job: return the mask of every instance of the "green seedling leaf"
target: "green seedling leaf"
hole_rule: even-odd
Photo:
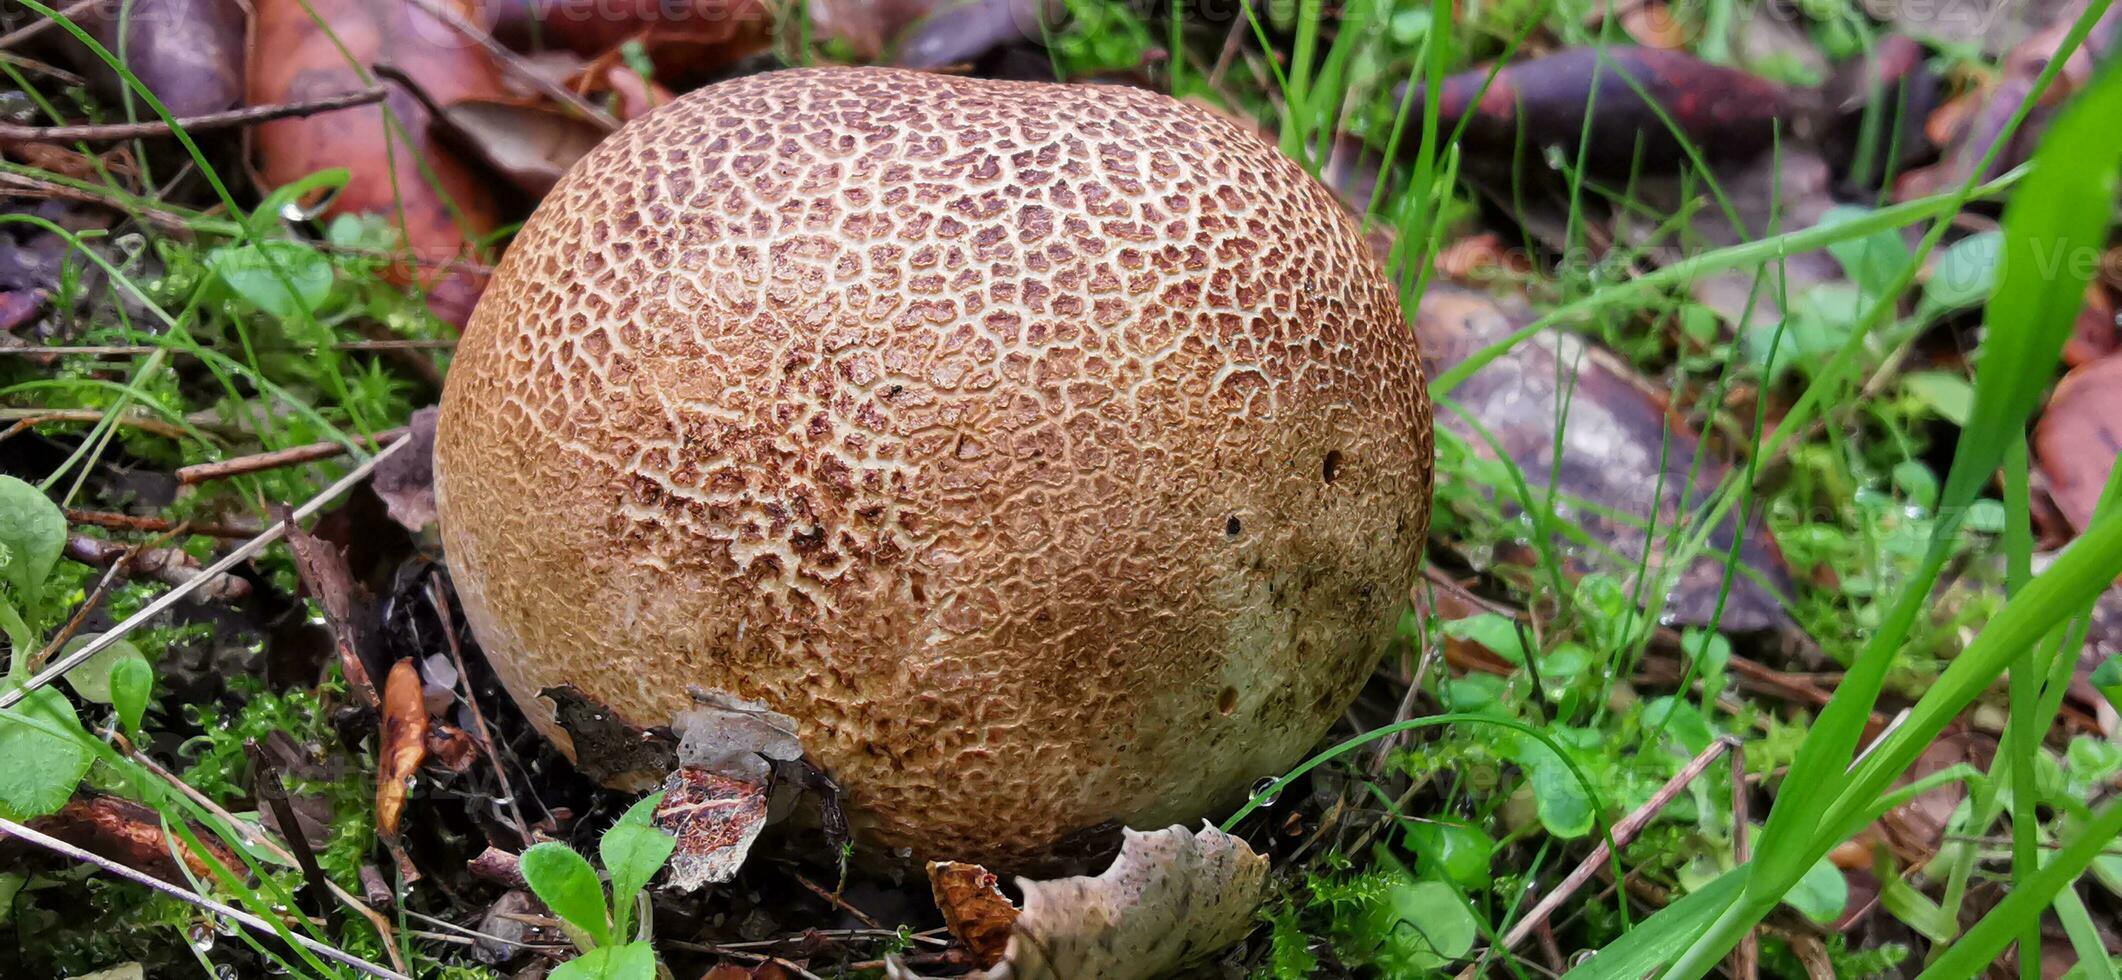
[[[84,700],[101,704],[114,704],[110,683],[111,676],[120,663],[127,660],[140,661],[145,667],[145,658],[137,648],[128,641],[120,639],[91,657],[64,675],[68,683]],[[100,634],[84,634],[69,641],[64,648],[64,655],[69,655],[99,638]]]
[[[1389,976],[1421,975],[1467,955],[1477,938],[1477,926],[1460,897],[1447,884],[1432,880],[1407,880],[1394,885],[1385,898],[1369,910],[1368,934],[1381,937],[1380,946],[1374,954],[1375,964]]]
[[[303,310],[316,310],[328,297],[334,279],[330,260],[323,253],[304,243],[287,240],[270,240],[216,249],[209,258],[208,265],[237,296],[260,311],[278,318],[294,317]]]
[[[1824,924],[1832,922],[1842,914],[1848,899],[1847,881],[1840,869],[1828,860],[1822,859],[1813,866],[1783,898],[1784,903],[1815,921]]]
[[[1583,788],[1562,758],[1552,749],[1538,740],[1520,737],[1516,741],[1515,759],[1526,771],[1535,800],[1538,818],[1547,831],[1556,838],[1575,839],[1589,834],[1595,823],[1595,808]]]
[[[520,859],[520,869],[535,894],[557,915],[590,936],[599,947],[608,946],[611,941],[611,927],[606,908],[603,884],[587,860],[565,844],[547,842],[535,845],[524,852]]]
[[[1469,618],[1444,622],[1442,627],[1447,636],[1477,643],[1513,664],[1524,665],[1527,654],[1524,639],[1515,622],[1510,618],[1499,614],[1483,613]]]
[[[552,980],[653,980],[656,976],[656,962],[652,947],[647,942],[635,942],[624,945],[600,947],[562,964],[547,975]]]
[[[631,915],[636,898],[654,875],[671,857],[677,843],[674,836],[658,828],[622,818],[621,822],[609,829],[600,841],[600,855],[611,881],[616,936],[622,940],[628,935]],[[631,809],[626,817],[631,818],[635,813]],[[651,804],[647,812],[654,812]]]
[[[1971,414],[1974,396],[1972,385],[1962,375],[1941,371],[1927,371],[1908,374],[1902,381],[1904,390],[1923,404],[1939,417],[1956,425],[1965,425]]]
[[[48,687],[31,692],[19,705],[0,713],[0,780],[0,816],[19,822],[54,813],[65,805],[90,767],[92,757],[87,747],[69,734],[82,732],[71,702],[56,690]],[[20,683],[0,684],[0,690],[14,690]]]
[[[2092,672],[2089,678],[2091,685],[2112,705],[2122,712],[2122,656],[2113,656],[2100,663]]]
[[[1467,892],[1486,889],[1492,883],[1492,863],[1496,842],[1479,828],[1464,823],[1425,820],[1409,824],[1403,835],[1403,846],[1415,855],[1418,869],[1423,877],[1451,881]]]
[[[137,734],[151,699],[154,680],[153,669],[144,658],[134,657],[120,660],[112,665],[108,677],[110,699],[122,730],[130,734]]]
[[[617,820],[617,825],[653,826],[654,813],[665,797],[665,792],[658,791],[636,802]]]
[[[38,591],[63,552],[67,531],[65,515],[41,490],[15,477],[0,475],[0,579],[14,590],[18,606],[35,607]]]
[[[1924,286],[1920,308],[1925,317],[1933,317],[1980,305],[1987,300],[1995,284],[1997,261],[2004,247],[2001,232],[1985,231],[1965,238],[1945,250],[1933,268],[1931,276]]]
[[[1840,263],[1851,280],[1873,297],[1885,295],[1894,285],[1914,257],[1897,230],[1882,230],[1862,237],[1837,242],[1828,246],[1828,250]],[[1830,209],[1818,223],[1823,227],[1845,224],[1872,215],[1871,209],[1845,205]]]

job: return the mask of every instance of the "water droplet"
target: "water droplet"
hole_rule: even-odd
[[[240,928],[233,920],[221,918],[210,919],[214,931],[222,936],[231,937],[236,936]]]
[[[281,206],[279,215],[283,220],[291,222],[302,222],[311,220],[320,215],[327,209],[338,194],[338,188],[335,187],[306,204],[292,199]]]
[[[1263,777],[1253,785],[1250,795],[1257,798],[1275,787],[1276,779],[1272,777]],[[1258,800],[1258,807],[1271,807],[1275,805],[1278,799],[1278,795],[1268,796]]]
[[[216,944],[216,935],[212,928],[203,923],[193,923],[187,930],[187,937],[191,946],[197,953],[204,954],[210,952]]]

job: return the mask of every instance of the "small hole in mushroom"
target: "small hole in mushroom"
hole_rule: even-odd
[[[1224,532],[1227,537],[1235,538],[1241,534],[1242,530],[1242,525],[1240,519],[1237,515],[1233,514],[1228,517],[1224,526]]]
[[[1322,466],[1322,476],[1325,483],[1331,484],[1335,482],[1339,474],[1342,464],[1342,453],[1337,450],[1330,450],[1325,454]]]
[[[1237,705],[1238,693],[1234,687],[1225,687],[1219,694],[1217,701],[1217,708],[1220,714],[1227,716],[1233,713]]]

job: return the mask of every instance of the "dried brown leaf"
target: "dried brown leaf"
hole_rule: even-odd
[[[2098,501],[2122,450],[2122,355],[2112,355],[2071,370],[2056,387],[2035,431],[2035,451],[2055,502],[2072,527],[2081,533],[2089,524]]]
[[[34,829],[126,866],[179,885],[189,882],[173,855],[181,855],[191,876],[211,880],[214,873],[206,855],[164,832],[160,815],[148,806],[86,789],[57,813],[33,821]],[[222,867],[240,867],[237,857],[209,834],[194,835]]]
[[[930,862],[928,874],[935,901],[951,934],[968,948],[982,968],[992,967],[1001,961],[1013,926],[1020,914],[1020,910],[1001,893],[996,876],[980,865],[955,862]]]
[[[434,432],[438,410],[431,406],[412,413],[408,425],[408,444],[376,467],[371,480],[371,489],[384,503],[391,518],[416,534],[436,519],[433,459]]]
[[[718,774],[699,767],[684,766],[671,773],[664,785],[665,797],[655,812],[655,823],[678,838],[669,867],[667,885],[682,891],[693,891],[706,884],[726,882],[734,878],[767,820],[768,793],[766,784]]]
[[[405,803],[418,769],[427,756],[428,713],[422,691],[422,683],[412,659],[400,659],[390,670],[386,683],[381,714],[375,807],[378,833],[388,838],[398,834]]]
[[[1145,980],[1197,963],[1250,932],[1254,912],[1265,893],[1268,863],[1240,839],[1207,826],[1195,833],[1176,826],[1153,832],[1126,831],[1121,854],[1104,874],[1042,882],[1018,879],[1026,900],[1015,922],[1001,962],[977,976],[990,980],[1064,980],[1094,976],[1106,980]],[[918,976],[895,960],[887,962],[887,974],[896,980],[918,980]]]

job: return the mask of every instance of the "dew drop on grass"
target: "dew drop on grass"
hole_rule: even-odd
[[[193,923],[187,930],[187,937],[191,946],[197,953],[204,954],[211,952],[216,943],[216,935],[212,928],[203,923]]]
[[[1263,777],[1254,784],[1250,792],[1251,797],[1259,797],[1275,786],[1276,781],[1275,777]],[[1273,807],[1279,798],[1278,794],[1259,800],[1258,807]]]

